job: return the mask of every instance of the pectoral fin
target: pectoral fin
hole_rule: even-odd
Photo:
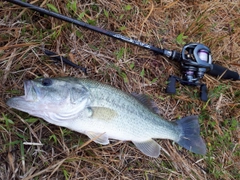
[[[106,133],[98,133],[90,131],[86,131],[88,132],[85,132],[88,137],[95,142],[100,144],[105,145],[109,144],[109,140],[108,137]]]
[[[154,140],[150,139],[151,140],[139,142],[133,141],[134,145],[143,153],[148,156],[156,158],[160,155],[161,146],[156,142]]]

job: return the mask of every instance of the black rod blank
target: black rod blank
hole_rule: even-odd
[[[43,14],[71,23],[91,30],[108,36],[122,41],[125,42],[150,50],[154,52],[172,59],[173,60],[181,61],[181,57],[180,54],[175,51],[171,51],[158,48],[148,44],[129,38],[117,33],[99,28],[100,27],[93,26],[84,22],[68,17],[58,13],[53,12],[43,8],[24,2],[20,0],[4,0],[23,7],[25,7]],[[214,64],[212,64],[213,68],[206,72],[209,74],[213,76],[221,76],[224,72],[224,74],[221,79],[225,79],[240,80],[240,75],[236,72],[227,69],[227,68]]]
[[[27,3],[20,0],[5,0],[7,1],[20,6],[25,7],[43,14],[45,14],[52,17],[68,22],[91,30],[114,38],[122,41],[127,42],[134,45],[139,46],[152,51],[159,54],[164,55],[164,49],[161,49],[145,43],[129,38],[117,33],[111,31],[105,30],[101,28],[94,26],[93,26],[82,21],[77,20],[63,15],[58,13],[56,13],[40,7]]]

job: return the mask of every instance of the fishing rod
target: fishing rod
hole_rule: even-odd
[[[172,60],[180,63],[182,70],[183,75],[182,78],[174,76],[170,76],[168,80],[169,82],[165,92],[172,94],[176,93],[175,85],[177,81],[184,85],[195,86],[200,86],[200,97],[202,101],[207,101],[207,86],[199,81],[204,77],[205,72],[213,76],[219,76],[223,79],[240,80],[239,74],[224,67],[212,63],[212,58],[210,49],[206,46],[202,44],[198,43],[190,43],[185,45],[180,53],[174,50],[161,49],[134,39],[129,38],[117,33],[100,28],[72,18],[51,11],[19,0],[4,0],[38,12],[73,24],[79,26],[83,27],[102,34],[119,40],[125,42],[147,49],[166,57]]]

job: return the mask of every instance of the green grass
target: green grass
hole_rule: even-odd
[[[240,179],[239,110],[240,95],[239,82],[219,80],[208,75],[201,81],[207,85],[209,92],[209,101],[205,103],[199,100],[199,88],[176,85],[177,91],[176,95],[169,95],[165,93],[166,83],[169,75],[181,76],[179,65],[141,48],[133,46],[47,16],[41,16],[37,13],[6,2],[0,2],[1,27],[0,32],[0,77],[6,76],[7,80],[1,84],[0,93],[0,179],[42,179],[46,177],[50,179],[192,179]],[[123,142],[113,141],[109,146],[102,146],[90,141],[86,136],[65,128],[55,126],[47,123],[43,120],[19,111],[9,109],[5,103],[8,98],[23,95],[23,80],[44,77],[64,76],[85,77],[110,84],[127,92],[135,92],[148,95],[153,98],[159,108],[163,118],[171,120],[194,114],[199,116],[201,134],[206,142],[208,151],[206,156],[196,155],[167,140],[158,140],[159,144],[166,150],[168,154],[163,152],[158,159],[149,158],[140,153],[131,142]],[[214,62],[240,72],[238,64],[239,41],[239,1],[182,1],[149,1],[145,0],[133,1],[90,1],[86,2],[73,0],[60,1],[35,2],[46,8],[108,30],[114,31],[156,46],[180,51],[184,43],[201,42],[210,47]],[[44,55],[40,48],[44,45],[48,49],[58,53],[73,57],[74,62],[88,68],[89,72],[88,77],[82,74],[77,70],[64,65],[56,65]],[[10,47],[14,45],[33,43],[37,45]],[[12,59],[11,68],[7,70],[6,65]],[[44,145],[26,145],[25,143],[40,143]]]

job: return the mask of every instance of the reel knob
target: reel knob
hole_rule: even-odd
[[[168,84],[166,89],[166,93],[171,94],[175,94],[176,92],[176,86],[175,88],[176,82],[176,78],[172,76],[171,75],[168,79]]]
[[[200,87],[200,99],[205,102],[208,100],[207,86],[204,84],[203,83]]]

